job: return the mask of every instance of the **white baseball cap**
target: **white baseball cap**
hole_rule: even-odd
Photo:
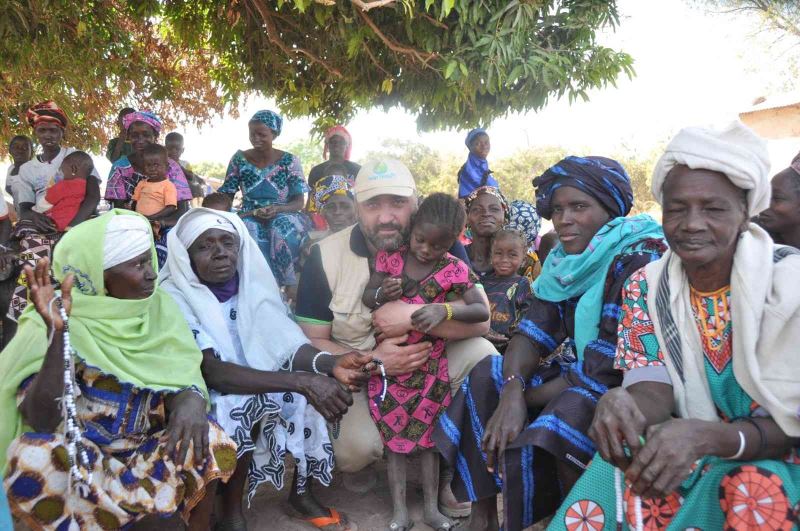
[[[356,177],[354,188],[355,197],[357,202],[363,202],[379,195],[393,195],[405,197],[412,196],[416,191],[416,185],[414,179],[409,170],[402,162],[394,159],[381,159],[368,162],[362,166]]]

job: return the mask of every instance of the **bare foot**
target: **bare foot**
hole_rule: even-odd
[[[454,522],[442,514],[437,510],[433,510],[429,511],[427,509],[424,513],[424,522],[436,531],[446,531],[451,529],[455,526],[455,522]]]
[[[404,506],[402,509],[395,508],[393,516],[388,528],[391,531],[408,531],[413,524],[410,520],[407,511]]]

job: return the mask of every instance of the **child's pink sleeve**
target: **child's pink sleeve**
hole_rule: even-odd
[[[175,186],[171,181],[165,180],[164,183],[164,206],[177,206],[177,190]]]
[[[459,296],[463,295],[467,291],[475,286],[478,282],[478,278],[466,263],[454,257],[452,261],[448,266],[451,270],[451,275],[447,275],[451,281],[451,285],[448,292],[454,293]]]

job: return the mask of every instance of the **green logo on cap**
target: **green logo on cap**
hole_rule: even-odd
[[[395,173],[391,172],[388,166],[385,162],[381,161],[375,167],[372,174],[370,175],[369,180],[379,180],[390,179],[395,177]]]

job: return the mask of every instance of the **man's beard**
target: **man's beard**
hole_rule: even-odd
[[[389,252],[397,250],[404,242],[409,232],[409,228],[401,226],[397,224],[387,224],[383,225],[379,225],[374,228],[374,232],[364,227],[364,233],[370,244],[378,250],[389,251]],[[382,236],[378,234],[380,230],[393,229],[399,231],[393,236]]]

